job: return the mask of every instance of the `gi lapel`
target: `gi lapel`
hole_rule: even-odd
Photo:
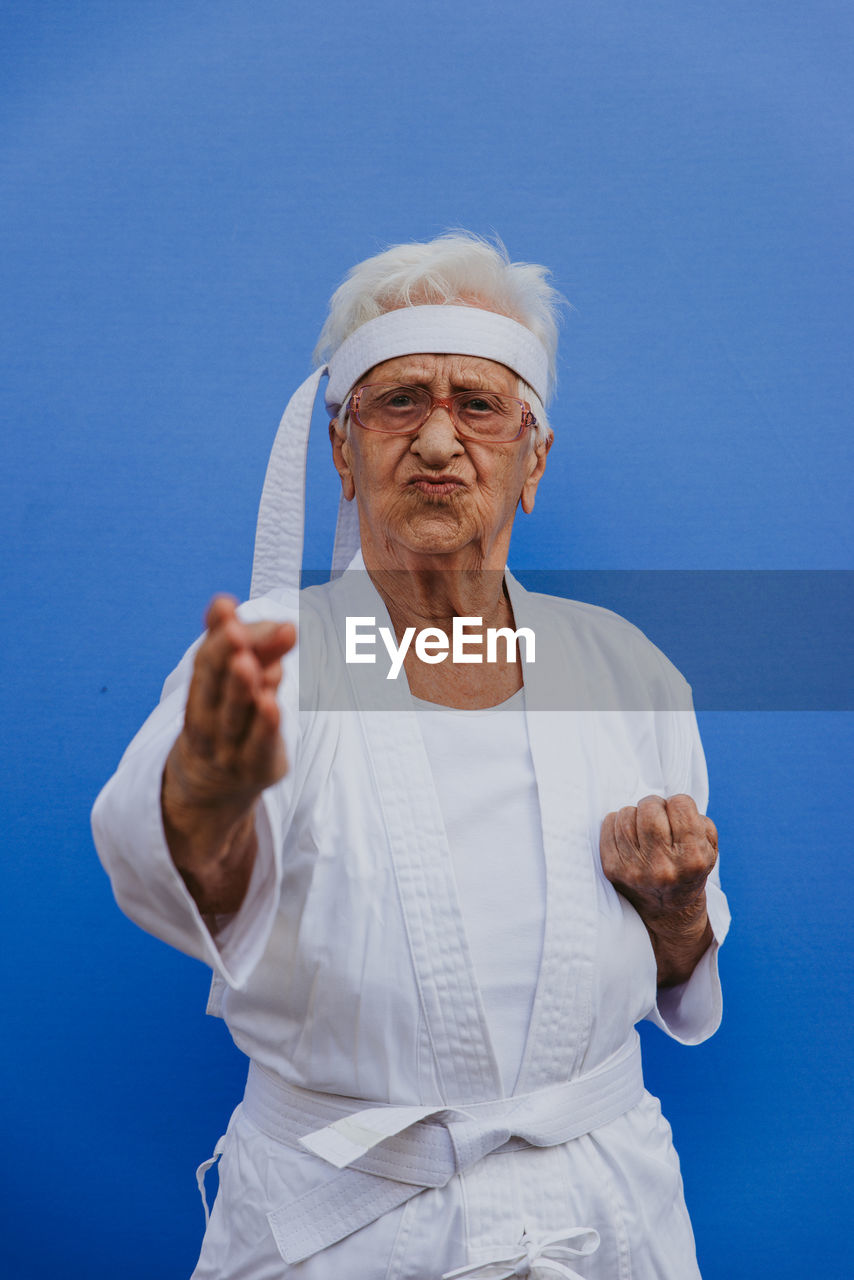
[[[450,851],[427,755],[404,672],[395,680],[387,680],[382,663],[371,666],[346,666],[346,682],[353,696],[353,714],[359,714],[385,820],[392,859],[424,1016],[445,1104],[495,1099],[501,1095],[500,1073],[492,1046],[459,904]],[[365,571],[353,568],[330,587],[329,597],[343,664],[346,616],[375,617],[377,626],[392,627],[385,606]]]
[[[528,592],[508,571],[506,581],[517,627],[532,627],[537,639],[537,661],[526,663],[524,673],[529,738],[538,787],[546,865],[547,907],[541,964],[525,1050],[514,1093],[522,1093],[570,1078],[580,1070],[591,1028],[597,909],[591,826],[591,775],[595,767],[596,736],[595,711],[554,710],[556,682],[583,678],[584,668],[567,621],[557,614],[553,602]]]

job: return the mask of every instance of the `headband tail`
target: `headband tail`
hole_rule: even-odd
[[[280,586],[299,590],[304,536],[306,456],[313,408],[321,378],[327,371],[325,366],[311,375],[294,393],[285,410],[276,435],[265,476],[257,523],[250,597],[254,598]]]

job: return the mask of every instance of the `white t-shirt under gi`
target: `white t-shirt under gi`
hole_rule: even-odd
[[[293,596],[277,592],[242,607],[244,618],[296,618],[301,644],[287,659],[279,697],[290,772],[263,795],[258,818],[259,850],[245,902],[213,939],[170,859],[158,801],[164,761],[181,725],[193,651],[167,682],[163,700],[132,743],[92,815],[96,843],[122,909],[144,928],[212,965],[211,1004],[251,1062],[247,1090],[221,1142],[220,1185],[194,1280],[435,1280],[464,1268],[475,1279],[562,1274],[593,1280],[690,1280],[699,1274],[670,1128],[638,1076],[635,1023],[647,1016],[682,1043],[698,1043],[716,1030],[721,1010],[716,955],[730,919],[715,869],[707,889],[715,941],[685,985],[657,994],[655,959],[644,924],[601,873],[597,839],[604,814],[649,794],[691,793],[702,810],[708,798],[705,765],[686,684],[667,660],[633,626],[605,610],[527,592],[507,575],[515,622],[554,642],[565,666],[613,695],[606,709],[549,710],[548,677],[539,665],[524,665],[524,704],[478,712],[436,711],[412,702],[404,679],[389,683],[389,708],[323,705],[314,696],[340,658],[346,614],[367,611],[348,572],[334,583]],[[378,595],[370,611],[391,626]]]
[[[545,863],[536,781],[524,713],[524,689],[493,709],[461,710],[414,700],[449,843],[465,928],[506,1095],[512,1093],[524,1050],[541,956],[546,902]],[[478,762],[481,784],[474,790],[467,779],[472,760]]]

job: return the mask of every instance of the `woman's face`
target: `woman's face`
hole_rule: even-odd
[[[347,498],[357,498],[362,544],[367,564],[414,567],[439,555],[447,568],[449,555],[455,567],[489,566],[504,569],[514,515],[520,502],[526,512],[533,509],[536,488],[544,470],[548,443],[534,444],[531,430],[510,443],[488,444],[460,438],[446,408],[436,407],[416,436],[386,435],[351,422],[347,439],[334,421],[330,427],[334,459]],[[399,357],[378,364],[360,379],[359,385],[378,382],[424,387],[436,397],[446,397],[461,389],[490,390],[517,397],[518,379],[508,367],[485,358],[439,354],[419,354]]]

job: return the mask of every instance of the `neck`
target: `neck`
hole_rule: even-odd
[[[431,626],[450,632],[454,617],[480,617],[485,626],[501,626],[510,624],[512,615],[504,584],[504,569],[421,569],[414,571],[395,569],[368,569],[369,575],[386,606],[392,623],[399,637],[408,625],[420,629]]]
[[[488,625],[504,625],[510,615],[509,600],[504,589],[504,574],[509,546],[509,534],[504,531],[487,547],[474,542],[450,552],[424,552],[395,544],[377,543],[363,521],[362,553],[369,576],[384,601],[395,629],[399,631],[407,626],[438,626],[445,630],[455,616],[479,616]]]
[[[408,628],[420,632],[427,628],[436,628],[446,636],[452,635],[454,618],[478,618],[482,628],[515,628],[513,611],[504,580],[506,544],[491,557],[474,556],[470,549],[448,555],[425,555],[408,552],[401,556],[374,556],[371,546],[363,544],[363,554],[369,578],[384,601],[399,644]],[[520,657],[512,658],[500,647],[497,662],[471,664],[445,661],[435,665],[422,662],[416,655],[416,646],[410,644],[403,665],[412,694],[425,700],[460,708],[490,707],[505,700],[522,687],[523,677]]]
[[[480,548],[469,546],[448,554],[425,554],[404,548],[383,548],[378,552],[369,539],[363,550],[366,567],[372,582],[385,602],[391,621],[399,635],[406,626],[435,626],[447,631],[454,617],[469,616],[481,617],[486,625],[505,625],[510,616],[509,600],[504,589],[504,575],[507,547],[501,539],[485,555]]]

